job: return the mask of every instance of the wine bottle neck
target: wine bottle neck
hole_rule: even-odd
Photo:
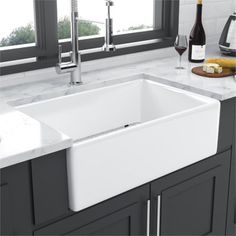
[[[197,23],[202,23],[202,4],[197,4],[197,18],[196,19]]]

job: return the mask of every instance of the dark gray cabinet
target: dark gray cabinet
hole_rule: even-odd
[[[212,235],[217,235],[216,231],[219,232],[223,235],[224,224],[222,228],[222,224],[224,221],[224,215],[217,211],[217,203],[214,202],[214,196],[216,196],[215,190],[216,178],[218,179],[217,172],[215,176],[211,170],[210,172],[196,177],[183,183],[162,192],[161,197],[162,195],[161,207],[162,205],[161,218],[162,220],[161,231],[163,235],[209,235],[212,231],[216,232]],[[220,217],[222,221],[214,220]],[[216,221],[220,222],[221,224],[217,226]]]
[[[8,186],[7,184],[2,184],[4,185],[0,186],[0,194],[1,198],[0,199],[1,212],[0,219],[1,217],[0,226],[0,231],[2,234],[3,235],[11,235],[13,234],[12,230],[11,219],[10,203],[9,199]]]
[[[226,114],[223,110],[221,116],[226,116],[227,113],[228,115],[228,124],[230,118],[234,117],[234,128],[231,127],[231,132],[234,132],[234,138],[232,144],[232,153],[231,168],[230,172],[231,172],[230,184],[229,197],[228,202],[229,202],[228,206],[227,227],[227,235],[231,236],[235,236],[236,234],[236,98],[234,99],[230,99],[223,102],[222,103],[222,107],[227,110],[226,105],[229,106],[227,107],[231,106],[231,109],[228,108],[228,111]],[[226,132],[230,133],[230,126]],[[226,125],[226,118],[221,119],[225,119],[225,123]],[[232,110],[230,114],[229,110]]]
[[[195,235],[225,235],[226,230],[230,169],[232,149],[225,151],[151,182],[79,212],[73,212],[69,210],[68,205],[65,160],[66,156],[64,151],[53,154],[6,168],[0,171],[1,177],[0,185],[1,207],[1,235],[118,235]]]
[[[123,235],[139,235],[142,233],[140,221],[139,218],[140,216],[139,207],[135,204],[113,213],[101,219],[96,220],[96,221],[89,224],[81,227],[72,232],[68,233],[68,235]],[[137,225],[140,225],[140,227],[137,227]]]
[[[29,161],[24,163],[18,164],[0,171],[0,218],[0,231],[1,235],[30,235],[32,232],[33,218],[32,203],[31,186],[30,165]]]
[[[34,220],[35,224],[38,225],[45,223],[49,221],[68,214],[68,197],[67,184],[66,155],[66,151],[55,152],[44,157],[38,158],[31,161],[32,185],[32,193],[34,201],[33,200]]]
[[[149,198],[149,185],[145,185],[104,202],[80,212],[72,215],[56,223],[50,225],[42,229],[36,230],[33,235],[128,235],[144,235],[146,231],[147,223],[147,202]]]
[[[229,172],[231,152],[228,151],[206,160],[204,165],[200,163],[174,174],[162,180],[157,180],[151,184],[151,188],[154,210],[154,218],[153,225],[154,233],[158,235],[224,235],[225,233],[226,226],[227,204],[229,176]]]

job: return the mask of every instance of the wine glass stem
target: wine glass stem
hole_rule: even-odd
[[[179,60],[179,66],[181,69],[182,65],[182,55],[180,55]]]

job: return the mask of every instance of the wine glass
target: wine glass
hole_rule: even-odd
[[[185,51],[186,51],[188,46],[187,37],[186,35],[178,35],[176,38],[176,40],[174,44],[175,49],[179,54],[179,65],[175,68],[180,70],[182,69],[186,69],[182,66],[182,56]]]

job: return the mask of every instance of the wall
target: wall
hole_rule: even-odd
[[[230,14],[232,14],[236,8],[236,0],[203,0],[204,7],[203,10],[203,22],[207,37],[207,43],[213,43],[218,42],[224,26]],[[179,33],[189,35],[192,27],[194,23],[196,14],[196,4],[197,0],[180,0],[180,10]]]

